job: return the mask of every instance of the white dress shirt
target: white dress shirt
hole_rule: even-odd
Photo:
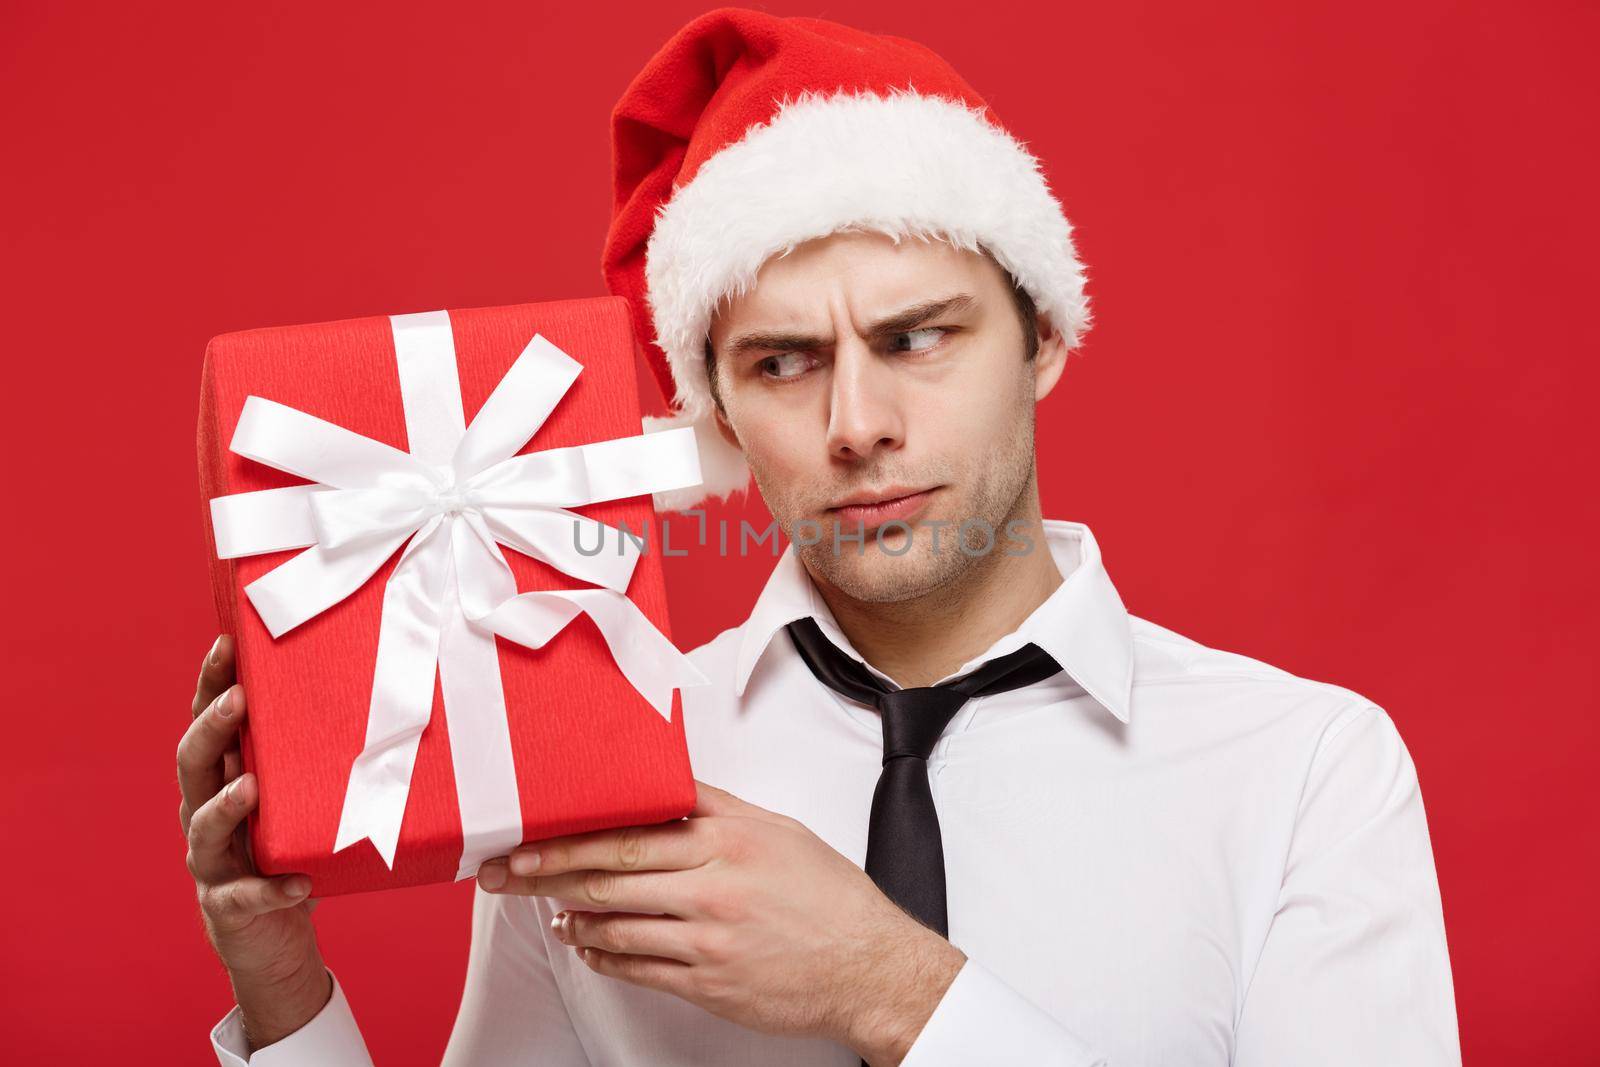
[[[979,1065],[1440,1065],[1460,1063],[1452,983],[1435,869],[1415,769],[1389,715],[1359,694],[1203,645],[1128,613],[1104,569],[1096,540],[1084,524],[1046,521],[1048,547],[1065,580],[1024,623],[944,681],[1033,641],[1057,659],[1064,671],[1029,687],[970,700],[953,718],[928,763],[946,856],[949,939],[969,957],[904,1059],[904,1067]],[[862,865],[883,740],[876,710],[835,693],[810,675],[783,627],[811,615],[830,639],[860,661],[789,546],[746,620],[690,654],[713,684],[683,692],[686,733],[696,777],[799,820],[845,856]],[[859,1057],[836,1042],[758,1034],[670,995],[595,974],[551,934],[552,901],[476,891],[468,975],[446,1065],[718,1067],[854,1067]],[[357,1066],[371,1062],[338,981],[331,1002],[303,1029],[247,1058],[236,1007],[211,1033],[221,1064]]]

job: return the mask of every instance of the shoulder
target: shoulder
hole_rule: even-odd
[[[1134,642],[1135,678],[1130,737],[1141,752],[1158,754],[1167,766],[1198,768],[1206,789],[1254,804],[1273,796],[1272,809],[1295,814],[1297,824],[1322,828],[1329,841],[1363,820],[1393,815],[1420,826],[1423,818],[1418,770],[1396,724],[1385,707],[1362,693],[1334,682],[1303,676],[1251,656],[1212,647],[1146,620],[1130,616]]]
[[[1214,647],[1142,618],[1129,615],[1134,652],[1134,684],[1192,690],[1198,695],[1207,691],[1226,691],[1240,696],[1282,701],[1307,701],[1327,705],[1373,705],[1364,695],[1336,683],[1303,676],[1248,655]]]
[[[1130,615],[1134,654],[1134,721],[1144,712],[1164,728],[1202,740],[1237,734],[1285,741],[1309,764],[1342,744],[1354,742],[1399,755],[1405,751],[1397,729],[1385,708],[1365,694],[1335,682],[1301,675],[1249,655],[1210,646],[1150,621]]]

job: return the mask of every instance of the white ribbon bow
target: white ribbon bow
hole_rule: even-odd
[[[275,639],[346,598],[409,540],[385,587],[365,746],[352,765],[334,852],[368,838],[392,870],[419,741],[431,715],[436,668],[442,690],[464,838],[457,880],[473,876],[483,860],[504,854],[521,842],[523,828],[495,636],[537,649],[583,612],[595,623],[625,678],[669,723],[673,690],[708,683],[625,594],[641,551],[636,537],[565,508],[697,485],[702,480],[692,427],[516,456],[561,400],[583,368],[542,336],[534,336],[474,419],[466,426],[449,315],[442,311],[391,317],[410,452],[405,452],[282,404],[249,395],[229,448],[241,456],[318,483],[217,497],[210,502],[219,558],[225,559],[302,547],[307,549],[246,586],[245,592]],[[515,549],[600,588],[519,593],[499,545]]]

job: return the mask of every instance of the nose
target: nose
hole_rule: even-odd
[[[829,455],[851,461],[869,460],[879,451],[891,451],[902,446],[904,435],[903,415],[892,370],[877,358],[869,346],[857,336],[850,335],[836,344],[832,372],[828,440]]]

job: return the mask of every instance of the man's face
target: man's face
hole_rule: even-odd
[[[1023,329],[1005,271],[989,257],[944,243],[849,232],[810,242],[766,263],[749,293],[724,303],[710,330],[726,430],[737,438],[767,505],[813,574],[860,601],[893,602],[927,594],[985,561],[979,550],[993,533],[993,555],[1021,546],[1006,539],[1005,523],[1034,509],[1034,406],[1058,379],[1065,351],[1060,338],[1043,320],[1038,358],[1027,361]],[[896,498],[885,508],[848,505]],[[966,520],[968,549],[962,551],[959,527]],[[864,533],[864,543],[841,539]],[[897,519],[913,526],[884,525]]]

